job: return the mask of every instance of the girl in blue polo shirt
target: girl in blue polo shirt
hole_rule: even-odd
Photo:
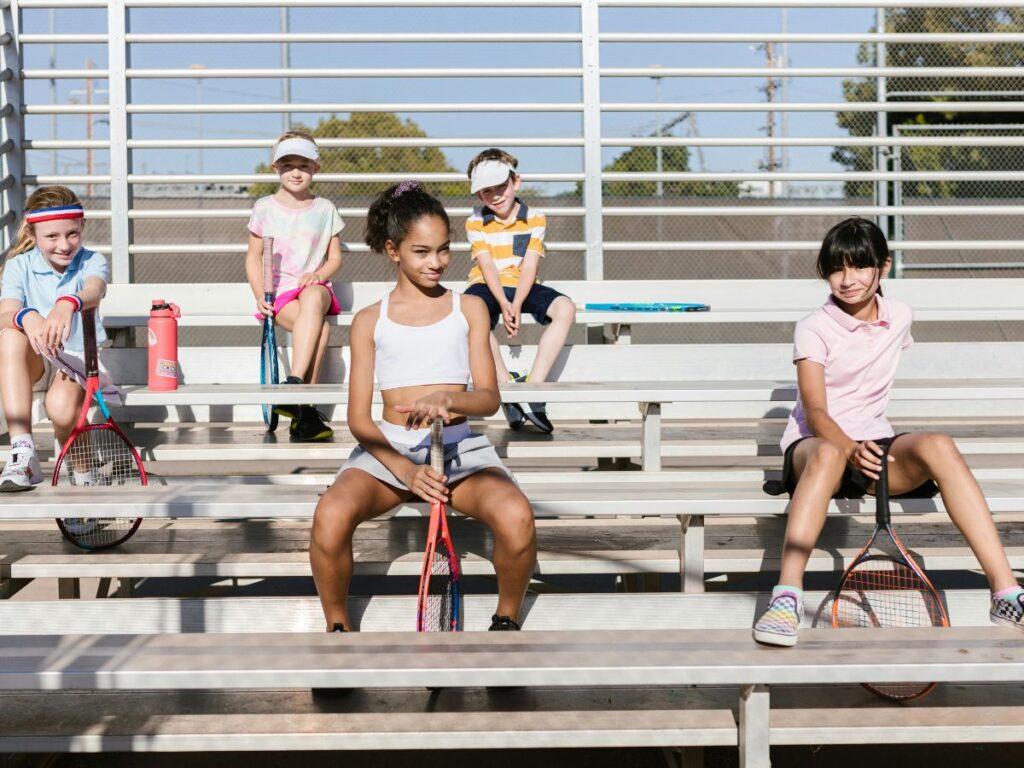
[[[78,315],[85,308],[97,308],[106,290],[109,266],[104,256],[81,246],[84,212],[76,195],[64,186],[39,187],[28,199],[16,242],[3,265],[0,286],[0,399],[11,439],[11,452],[0,478],[0,492],[24,491],[43,481],[31,431],[31,408],[33,392],[45,392],[45,407],[59,441],[64,442],[71,433],[84,396],[84,388],[53,362],[59,354],[66,361],[83,355],[83,337]],[[102,325],[97,322],[97,344],[102,344],[106,339]]]

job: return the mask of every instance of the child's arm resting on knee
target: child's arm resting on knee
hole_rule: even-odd
[[[326,257],[319,267],[312,272],[302,276],[300,280],[300,287],[329,281],[340,269],[342,264],[342,253],[339,235],[333,235],[330,240]]]
[[[97,308],[106,291],[106,281],[99,277],[90,276],[85,279],[82,289],[74,294],[79,302],[57,300],[39,327],[35,327],[35,313],[25,317],[26,322],[32,317],[32,325],[26,324],[25,331],[40,352],[44,350],[51,356],[56,355],[63,347],[71,332],[74,314],[83,310]]]

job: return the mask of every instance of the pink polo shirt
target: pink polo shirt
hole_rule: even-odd
[[[825,382],[829,415],[848,436],[857,441],[893,436],[894,431],[884,415],[902,351],[914,343],[911,335],[912,313],[909,305],[877,295],[878,318],[873,324],[857,320],[842,310],[830,295],[823,306],[798,321],[795,329],[793,362],[806,359],[822,365],[825,370]],[[783,452],[798,439],[814,435],[808,425],[802,401],[799,397],[780,443]]]

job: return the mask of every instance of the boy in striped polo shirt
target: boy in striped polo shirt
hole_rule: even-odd
[[[466,292],[484,300],[490,311],[492,330],[500,317],[510,338],[517,336],[522,312],[526,311],[540,324],[547,327],[541,337],[533,366],[526,376],[510,373],[504,365],[496,338],[491,333],[491,345],[499,381],[544,382],[557,356],[563,347],[575,319],[576,305],[566,296],[537,282],[540,259],[545,255],[544,242],[546,218],[542,212],[531,209],[516,196],[521,184],[517,159],[505,151],[491,148],[473,158],[468,167],[472,193],[482,203],[466,221],[466,231],[474,264],[469,274]],[[530,403],[525,406],[509,403],[502,406],[509,424],[515,430],[528,421],[544,433],[550,433],[554,428],[547,416],[544,403]]]

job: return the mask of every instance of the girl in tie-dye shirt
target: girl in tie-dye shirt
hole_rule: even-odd
[[[280,177],[281,187],[272,195],[261,198],[255,203],[248,226],[249,238],[246,266],[248,280],[255,297],[258,320],[268,315],[292,334],[292,356],[288,384],[317,383],[330,332],[324,317],[340,314],[340,307],[329,280],[340,268],[342,259],[339,234],[344,224],[332,202],[310,194],[309,187],[315,173],[319,171],[319,153],[312,136],[298,132],[287,132],[277,140],[272,166]],[[310,405],[284,405],[274,408],[278,413],[292,419],[290,434],[301,440],[325,440],[334,435],[325,417]],[[263,286],[262,254],[264,236],[273,238],[273,286]],[[264,301],[264,290],[272,290],[276,296],[272,307]]]

